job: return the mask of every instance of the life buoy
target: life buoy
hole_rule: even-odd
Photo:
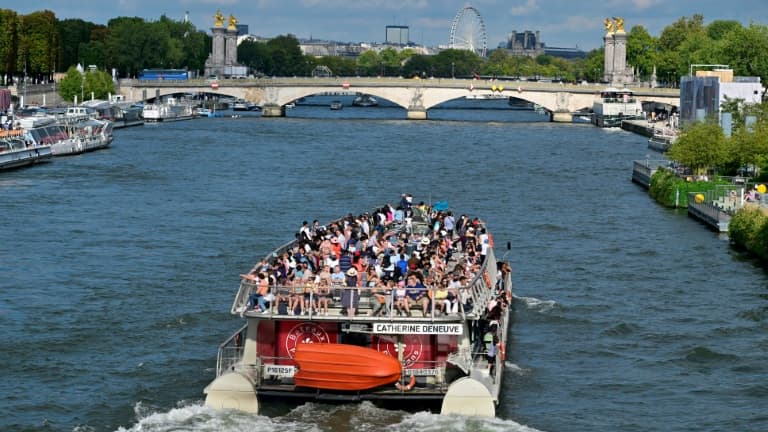
[[[403,385],[399,382],[398,381],[395,385],[398,390],[404,391],[408,391],[412,389],[415,385],[416,381],[415,375],[411,375],[410,378],[409,383],[405,385]]]
[[[503,344],[498,344],[500,345],[499,348],[500,358],[503,363],[505,360],[505,348]]]
[[[489,275],[487,271],[484,271],[483,273],[483,277],[487,286],[487,287],[491,288],[491,281]]]

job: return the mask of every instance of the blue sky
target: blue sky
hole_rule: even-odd
[[[478,10],[485,24],[489,47],[496,47],[511,31],[540,30],[541,40],[549,46],[577,47],[587,50],[601,46],[604,32],[602,21],[607,16],[619,16],[625,19],[627,31],[634,25],[644,25],[653,36],[658,36],[664,27],[681,17],[701,12],[707,23],[717,19],[735,19],[748,26],[750,20],[762,24],[768,23],[768,0],[600,0],[596,1],[554,0],[476,0],[472,2],[447,0],[138,0],[27,0],[0,5],[23,14],[44,9],[52,10],[58,18],[78,18],[105,25],[109,19],[120,16],[137,16],[154,21],[164,14],[172,19],[182,19],[188,10],[191,22],[199,29],[207,30],[212,26],[214,13],[219,8],[225,16],[232,14],[243,24],[249,24],[250,33],[266,37],[290,33],[299,37],[357,42],[383,42],[386,25],[406,25],[410,27],[410,40],[432,46],[448,43],[452,20],[467,5]]]

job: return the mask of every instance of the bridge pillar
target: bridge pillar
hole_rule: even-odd
[[[285,117],[285,107],[276,105],[266,105],[262,107],[261,113],[261,117]]]
[[[408,109],[407,114],[407,119],[410,120],[426,120],[427,118],[427,110],[422,108],[418,108],[420,109]]]
[[[571,113],[566,111],[555,111],[550,114],[550,121],[553,122],[561,122],[570,123],[573,121],[573,117]]]

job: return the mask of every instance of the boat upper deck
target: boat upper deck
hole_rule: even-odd
[[[464,215],[456,217],[444,206],[412,205],[405,197],[396,208],[388,205],[368,213],[348,216],[325,225],[303,223],[294,240],[280,247],[255,265],[249,273],[241,275],[241,283],[230,313],[259,319],[341,321],[381,330],[390,325],[405,323],[444,325],[482,318],[488,304],[502,291],[511,292],[511,287],[500,288],[496,282],[508,280],[509,266],[496,261],[493,249],[493,239],[481,220]]]

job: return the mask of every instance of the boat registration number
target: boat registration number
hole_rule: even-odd
[[[281,377],[293,377],[295,372],[295,366],[286,365],[264,364],[264,373],[265,375]]]

